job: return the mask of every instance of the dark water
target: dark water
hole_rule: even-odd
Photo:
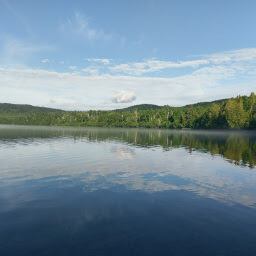
[[[10,126],[0,126],[0,255],[159,255],[256,255],[256,132],[186,131],[173,131],[142,129],[66,128]]]

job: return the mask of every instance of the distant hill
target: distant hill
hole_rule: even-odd
[[[136,109],[139,111],[142,110],[155,110],[160,109],[164,106],[160,106],[152,104],[139,104],[141,105],[137,105],[131,106],[126,108],[113,110],[114,111],[119,113],[124,112],[133,112],[135,108]],[[209,107],[214,103],[220,105],[223,103],[221,102],[226,102],[230,99],[219,99],[221,100],[217,100],[208,102],[201,102],[193,104],[190,104],[180,107],[174,107],[176,108],[180,108],[189,107],[192,105],[194,106],[192,107],[205,107],[203,108]]]
[[[17,116],[30,114],[39,113],[60,113],[65,112],[65,111],[58,109],[48,108],[44,107],[40,107],[24,104],[16,104],[4,103],[0,103],[0,114],[3,115],[10,115]]]
[[[63,110],[44,107],[41,107],[24,104],[16,104],[4,103],[0,103],[0,115],[17,116],[32,114],[39,113],[64,113],[65,111]],[[144,110],[155,110],[160,109],[164,106],[161,106],[153,104],[141,104],[132,106],[126,108],[113,110],[113,111],[118,113],[127,112],[134,112],[135,109],[139,110],[137,111]],[[182,107],[174,107],[177,108],[184,108],[189,107],[192,105],[196,107],[200,106],[204,108],[210,107],[213,103],[220,105],[224,102],[228,101],[228,99],[220,99],[222,100],[217,100],[209,102],[200,102],[198,103],[186,105]]]
[[[136,105],[121,109],[117,109],[113,111],[121,113],[122,112],[130,112],[134,110],[135,109],[139,110],[137,111],[144,110],[153,110],[160,109],[163,107],[161,106],[160,106],[152,104],[139,104],[141,105]]]
[[[224,103],[228,101],[230,99],[219,99],[221,100],[217,100],[208,102],[200,102],[198,103],[185,105],[184,107],[191,107],[189,106],[193,105],[193,107],[200,107],[198,106],[205,107],[209,107],[214,103],[218,105],[221,105],[223,101],[223,103]]]

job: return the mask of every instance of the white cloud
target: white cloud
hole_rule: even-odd
[[[128,103],[132,102],[136,100],[136,96],[135,92],[127,91],[122,91],[116,95],[112,98],[112,102],[117,103]]]
[[[110,61],[113,59],[108,59],[94,58],[90,58],[86,59],[87,61],[92,62],[98,62],[103,64],[106,65],[110,64]]]
[[[45,63],[49,63],[51,61],[48,59],[44,59],[40,62]]]
[[[77,68],[76,66],[69,66],[69,69],[74,70],[78,69]]]

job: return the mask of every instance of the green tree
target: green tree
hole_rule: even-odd
[[[229,127],[233,128],[237,128],[248,127],[248,115],[245,111],[243,105],[243,101],[241,97],[237,97],[237,98],[234,99],[234,98],[229,99],[225,107],[225,116],[227,120]]]

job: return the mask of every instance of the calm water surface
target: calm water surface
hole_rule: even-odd
[[[256,255],[256,132],[182,131],[143,129],[73,128],[9,126],[0,126],[0,255],[159,255]]]

